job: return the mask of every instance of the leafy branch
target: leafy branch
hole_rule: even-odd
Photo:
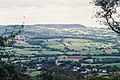
[[[105,19],[105,24],[106,24],[115,32],[119,34],[120,34],[120,22],[118,20],[119,13],[118,15],[117,11],[118,6],[119,8],[120,0],[93,0],[94,5],[98,7],[99,9],[100,10],[96,11],[96,15],[94,15],[98,18],[102,18]],[[117,13],[117,16],[114,15],[116,15]]]

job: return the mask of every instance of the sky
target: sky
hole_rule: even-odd
[[[94,5],[90,4],[91,0],[0,0],[0,24],[22,24],[23,20],[23,16],[25,16],[25,24],[82,24],[89,27],[95,27],[99,25],[96,21],[96,19],[91,17],[94,15],[93,10],[93,6]]]

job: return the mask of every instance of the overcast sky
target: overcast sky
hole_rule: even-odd
[[[88,26],[97,26],[98,24],[96,22],[95,18],[92,18],[93,12],[93,6],[90,4],[88,3],[92,0],[0,0],[0,24],[21,24],[22,22],[23,16],[26,16],[25,22],[27,23],[25,24],[32,24],[49,23],[67,23],[75,23],[82,24]]]

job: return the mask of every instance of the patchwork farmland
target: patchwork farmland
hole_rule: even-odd
[[[76,27],[75,28],[76,25],[74,24],[63,27],[64,25],[60,24],[62,25],[50,26],[52,25],[30,25],[25,27],[22,31],[23,31],[21,34],[16,37],[17,43],[11,48],[11,52],[12,50],[15,52],[14,56],[12,55],[10,59],[15,63],[20,63],[26,66],[27,66],[28,73],[31,72],[33,77],[34,76],[37,75],[39,72],[38,66],[35,66],[39,64],[42,65],[41,68],[54,66],[52,65],[56,64],[61,65],[68,68],[72,70],[72,69],[75,65],[73,67],[73,64],[78,64],[75,66],[81,67],[79,66],[87,68],[90,66],[93,68],[98,68],[98,65],[102,70],[103,68],[108,71],[106,71],[108,74],[112,68],[110,68],[115,66],[119,69],[120,69],[120,53],[119,55],[120,50],[119,46],[120,38],[119,36],[110,30],[109,30],[106,28],[90,28],[80,25]],[[5,29],[4,28],[10,29],[8,28],[13,29],[13,27],[5,27],[1,29]],[[5,57],[2,59],[6,61],[9,58]],[[100,73],[106,73],[100,71],[96,70]],[[105,68],[109,67],[108,69]],[[47,64],[45,63],[48,62]]]

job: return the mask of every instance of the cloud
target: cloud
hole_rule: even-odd
[[[77,7],[88,5],[90,0],[0,0],[1,6],[0,4],[0,8],[4,8],[19,7],[42,7],[51,6],[49,5],[54,6],[58,6],[58,7],[62,6]]]
[[[22,22],[22,17],[25,16],[26,16],[26,24],[30,24],[43,23],[80,23],[89,26],[95,26],[96,24],[96,20],[91,18],[93,14],[92,11],[93,7],[89,4],[90,0],[0,0],[1,5],[0,6],[0,24],[21,24]]]

